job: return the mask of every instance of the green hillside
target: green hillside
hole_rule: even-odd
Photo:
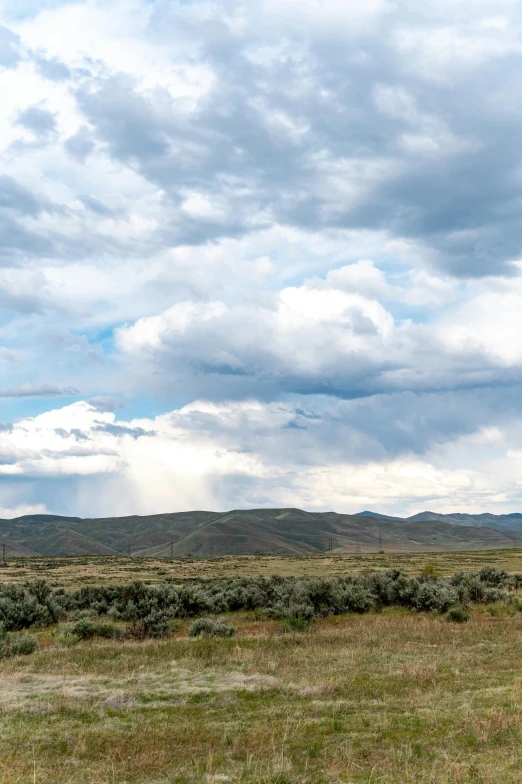
[[[230,553],[262,553],[299,554],[327,552],[330,546],[338,552],[374,552],[383,548],[399,552],[441,551],[491,549],[522,546],[522,534],[517,532],[458,526],[443,522],[413,523],[406,520],[387,520],[329,513],[313,514],[297,510],[277,510],[264,510],[234,511],[217,516],[168,546],[150,548],[142,551],[142,555],[169,555],[181,556],[191,553],[199,555],[220,555]]]
[[[499,529],[499,517],[494,519],[495,527],[487,527],[479,521],[466,526],[463,521],[448,521],[449,516],[429,512],[407,519],[387,517],[368,512],[357,515],[345,515],[332,512],[318,513],[291,508],[234,510],[224,512],[199,511],[150,515],[85,519],[50,515],[28,515],[10,520],[0,520],[0,537],[6,541],[12,558],[15,554],[66,555],[106,555],[118,553],[163,557],[188,555],[215,556],[230,554],[315,554],[328,552],[330,548],[337,552],[375,552],[381,549],[397,552],[437,552],[522,547],[522,530]]]
[[[101,542],[85,536],[78,531],[67,528],[67,529],[35,538],[32,542],[32,549],[40,554],[49,556],[86,555],[116,555],[117,551],[106,546]]]
[[[485,513],[475,515],[459,513],[442,514],[428,511],[417,514],[407,519],[413,522],[423,522],[437,520],[446,522],[454,525],[491,528],[497,530],[509,530],[522,531],[522,514],[516,513],[505,515],[497,515]]]
[[[0,561],[1,563],[4,553],[6,559],[18,557],[28,557],[35,556],[39,554],[33,550],[26,547],[16,542],[4,538],[0,538]]]
[[[152,515],[144,516],[134,516],[111,518],[85,519],[78,524],[76,529],[85,536],[98,541],[121,552],[134,552],[155,546],[164,545],[177,540],[192,532],[201,524],[213,518],[216,513],[200,511]]]

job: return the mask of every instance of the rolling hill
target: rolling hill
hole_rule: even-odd
[[[10,540],[0,538],[0,562],[2,561],[5,545],[5,555],[6,559],[16,557],[30,557],[40,555],[35,551],[30,549]]]
[[[178,557],[191,554],[209,556],[231,554],[313,554],[328,552],[330,548],[336,552],[375,552],[381,549],[397,552],[438,552],[522,547],[522,515],[443,515],[427,512],[405,519],[390,517],[367,511],[354,515],[339,514],[333,512],[315,513],[293,508],[263,509],[221,511],[198,511],[140,516],[111,517],[86,519],[54,515],[27,515],[12,519],[0,519],[0,545],[6,541],[7,556],[28,555],[112,555],[120,553],[154,557]]]
[[[505,515],[495,515],[487,513],[473,515],[460,513],[442,514],[431,512],[422,512],[407,519],[413,522],[428,522],[434,520],[444,521],[454,525],[478,527],[485,527],[497,530],[507,530],[522,531],[522,514],[516,513]]]
[[[444,514],[430,511],[426,511],[406,518],[409,522],[427,522],[438,521],[445,522],[455,525],[477,527],[485,527],[503,531],[507,530],[522,531],[522,514],[516,513],[497,515],[489,513],[482,513],[473,515],[462,513],[456,513]],[[397,520],[401,518],[384,515],[370,511],[363,511],[356,516],[361,516],[386,519],[387,520]]]

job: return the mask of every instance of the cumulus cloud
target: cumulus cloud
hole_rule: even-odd
[[[222,509],[271,504],[355,512],[373,503],[389,512],[411,512],[426,507],[476,508],[493,504],[504,510],[520,499],[517,475],[521,461],[520,450],[512,448],[517,439],[509,436],[509,428],[497,427],[432,448],[422,456],[411,454],[359,457],[354,463],[341,438],[330,438],[335,429],[344,438],[357,433],[348,411],[331,412],[317,403],[315,412],[290,405],[266,404],[251,401],[224,405],[198,402],[150,420],[139,419],[123,424],[110,413],[101,415],[86,403],[78,403],[16,423],[12,429],[0,433],[0,453],[7,458],[0,461],[0,504],[14,509],[37,498],[52,502],[56,511],[69,512],[72,502],[76,513],[84,516],[170,511],[192,508]],[[478,442],[490,447],[477,458]],[[298,429],[285,427],[298,418],[302,424]],[[404,486],[408,486],[408,503],[404,501]],[[317,429],[311,438],[308,426]],[[139,440],[134,433],[142,430]]]
[[[389,512],[437,502],[504,504],[517,497],[507,464],[518,465],[519,390],[522,370],[521,324],[520,115],[518,96],[522,64],[521,9],[512,2],[429,2],[415,8],[407,1],[276,0],[173,3],[82,0],[27,9],[21,17],[8,2],[0,14],[0,64],[3,84],[0,129],[4,166],[0,180],[0,344],[3,457],[3,508],[54,506],[54,497],[83,514],[96,495],[112,510],[150,511],[150,503],[173,509],[172,476],[179,472],[177,507],[289,503],[316,507],[389,504]],[[46,397],[76,396],[81,387],[87,402],[40,413]],[[493,433],[509,434],[510,458],[499,456]],[[145,417],[127,421],[135,409]]]
[[[377,301],[333,288],[306,286],[283,289],[273,302],[254,309],[239,305],[231,309],[221,302],[199,303],[188,301],[173,306],[161,315],[140,319],[133,326],[119,328],[116,343],[127,354],[151,358],[164,374],[175,367],[175,375],[190,374],[197,386],[199,378],[206,385],[211,378],[218,385],[217,394],[226,395],[226,390],[219,389],[220,377],[228,380],[229,395],[235,395],[234,386],[238,386],[242,395],[257,392],[264,396],[282,391],[326,393],[345,395],[366,393],[364,385],[368,375],[395,365],[386,348],[392,346],[393,319]]]
[[[463,277],[513,273],[511,264],[521,253],[521,235],[516,217],[519,119],[507,97],[506,75],[515,86],[521,61],[520,10],[512,3],[499,17],[494,3],[447,5],[443,16],[438,3],[423,4],[422,13],[413,13],[406,2],[338,3],[302,3],[298,14],[293,1],[246,4],[224,0],[217,4],[123,4],[110,11],[86,0],[82,4],[56,6],[26,19],[3,37],[10,47],[21,39],[37,66],[18,105],[20,121],[37,133],[56,134],[57,154],[62,144],[78,162],[98,150],[98,167],[108,155],[114,166],[132,170],[166,195],[170,218],[152,232],[154,243],[200,243],[221,237],[236,237],[275,223],[320,231],[334,228],[383,230],[420,242],[435,265]],[[65,205],[72,197],[65,167],[56,166]],[[55,31],[68,28],[67,42]],[[46,108],[34,103],[46,95]],[[46,237],[58,249],[58,237]]]
[[[496,291],[480,290],[463,302],[459,300],[427,323],[395,318],[371,293],[384,294],[389,300],[407,303],[419,296],[419,279],[414,279],[412,287],[389,287],[383,274],[367,261],[328,272],[326,279],[312,278],[301,286],[285,288],[257,307],[238,305],[229,308],[222,300],[204,303],[180,302],[159,315],[144,318],[117,330],[116,343],[129,364],[148,375],[153,369],[156,387],[211,397],[272,396],[283,393],[326,394],[349,398],[407,390],[417,392],[475,386],[512,384],[520,382],[521,348],[518,338],[522,292],[521,286],[499,282]],[[424,291],[427,300],[437,286],[431,277]],[[446,290],[451,287],[441,280],[438,289]]]

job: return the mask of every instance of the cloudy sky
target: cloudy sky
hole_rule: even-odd
[[[113,0],[0,0],[0,516],[43,511],[82,516],[283,505],[351,513],[367,508],[401,515],[424,510],[522,512],[522,6],[518,0]]]

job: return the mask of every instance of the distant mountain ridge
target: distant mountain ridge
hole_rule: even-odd
[[[514,513],[498,515],[490,513],[469,514],[465,513],[453,513],[445,514],[429,511],[425,511],[406,518],[409,522],[423,522],[436,520],[456,525],[478,527],[486,527],[498,530],[517,530],[522,531],[522,513]],[[390,520],[400,519],[398,518],[368,511],[360,513],[360,515],[390,519]]]
[[[257,554],[274,553],[294,555],[334,552],[375,552],[382,549],[395,552],[432,552],[512,548],[522,547],[522,514],[492,515],[440,514],[428,511],[404,519],[367,511],[352,515],[330,512],[316,513],[294,508],[262,509],[220,511],[195,511],[138,516],[84,518],[42,514],[26,515],[11,519],[0,519],[0,547],[6,543],[6,557],[37,555],[102,555],[127,554],[155,557],[177,557],[191,554],[205,556],[233,554]]]

